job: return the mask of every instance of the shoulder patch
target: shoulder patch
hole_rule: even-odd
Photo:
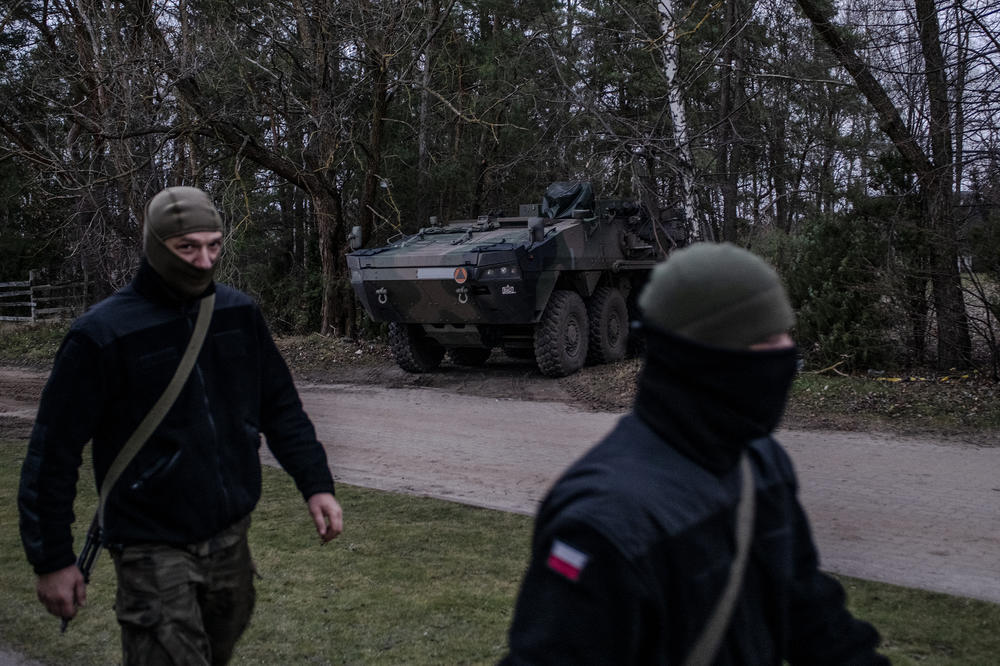
[[[547,566],[553,571],[574,582],[578,580],[589,559],[589,555],[557,539],[554,540],[547,559]]]

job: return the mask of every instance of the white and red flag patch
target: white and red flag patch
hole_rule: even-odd
[[[589,559],[587,554],[557,539],[553,543],[547,561],[547,566],[554,571],[574,582],[578,580]]]

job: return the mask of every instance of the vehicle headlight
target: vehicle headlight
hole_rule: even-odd
[[[521,275],[518,265],[499,265],[497,266],[491,266],[481,270],[480,275],[481,279],[519,279]]]

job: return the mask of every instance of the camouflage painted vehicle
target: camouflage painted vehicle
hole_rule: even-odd
[[[429,372],[438,366],[446,353],[459,365],[483,365],[495,347],[516,358],[534,358],[542,374],[561,377],[577,371],[586,363],[617,362],[626,355],[635,298],[651,267],[684,238],[663,222],[653,225],[637,203],[620,200],[595,200],[590,183],[555,183],[548,188],[541,205],[522,205],[518,217],[487,216],[440,225],[431,217],[431,226],[383,247],[355,250],[346,255],[352,286],[365,311],[376,321],[389,323],[390,342],[398,365],[408,372]],[[361,244],[354,231],[352,248]]]

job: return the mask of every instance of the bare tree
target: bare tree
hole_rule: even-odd
[[[841,64],[851,75],[880,118],[882,127],[917,178],[923,210],[923,221],[931,241],[925,248],[930,258],[929,268],[937,317],[938,339],[937,363],[941,367],[965,367],[971,362],[971,344],[959,277],[957,242],[951,207],[953,170],[948,97],[936,9],[932,0],[914,0],[924,59],[930,110],[929,127],[931,154],[927,154],[906,124],[884,88],[847,39],[843,30],[834,25],[827,7],[814,0],[798,0],[798,4]]]
[[[99,297],[124,284],[138,258],[142,205],[162,183],[164,159],[170,159],[163,138],[171,136],[170,124],[148,100],[155,98],[159,91],[138,26],[143,19],[132,3],[118,10],[104,3],[55,0],[44,3],[15,3],[4,20],[36,41],[30,53],[21,52],[21,61],[29,73],[17,91],[8,89],[0,102],[0,127],[13,152],[36,167],[37,184],[55,200],[69,202],[69,212],[58,227],[78,265]]]
[[[673,136],[678,158],[678,170],[680,175],[681,193],[685,218],[691,222],[692,240],[712,240],[713,235],[709,226],[700,223],[700,218],[696,214],[694,195],[695,183],[694,162],[683,92],[678,80],[679,62],[679,47],[677,33],[679,22],[673,0],[658,0],[657,10],[661,18],[663,71],[667,89],[668,106],[672,122]]]

